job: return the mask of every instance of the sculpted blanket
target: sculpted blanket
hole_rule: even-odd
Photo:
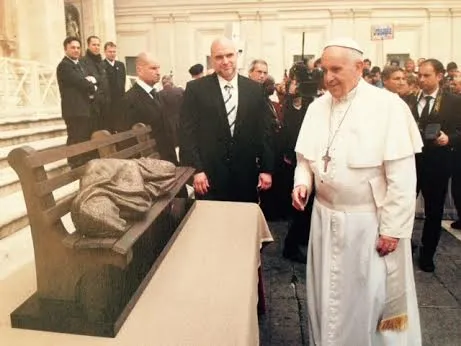
[[[80,181],[80,190],[71,207],[71,216],[77,231],[90,237],[120,237],[130,226],[132,222],[143,217],[153,204],[156,198],[167,193],[175,181],[175,165],[169,162],[155,159],[143,158],[130,160],[114,159],[96,159],[88,162],[85,172]]]

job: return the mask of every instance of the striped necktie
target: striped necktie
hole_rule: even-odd
[[[225,92],[226,90],[225,97],[225,104],[231,135],[233,136],[235,124],[236,115],[237,107],[236,102],[236,98],[233,93],[233,87],[231,84],[227,84],[224,86]]]

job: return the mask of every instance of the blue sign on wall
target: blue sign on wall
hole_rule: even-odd
[[[378,25],[374,26],[371,26],[371,40],[386,40],[393,39],[394,37],[394,30],[393,25]]]

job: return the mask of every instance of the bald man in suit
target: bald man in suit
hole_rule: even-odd
[[[137,56],[136,65],[137,80],[130,90],[127,92],[122,100],[121,115],[118,120],[117,127],[119,131],[124,131],[129,129],[135,124],[140,122],[151,126],[152,130],[151,137],[156,140],[157,148],[161,159],[169,161],[175,164],[178,164],[173,141],[173,135],[161,103],[159,95],[154,86],[160,79],[160,64],[148,53],[142,53]]]
[[[271,122],[271,113],[267,106],[261,85],[237,74],[237,51],[233,42],[225,38],[214,40],[211,46],[211,56],[215,73],[187,83],[180,118],[180,159],[182,164],[196,168],[193,185],[196,197],[211,200],[254,202],[258,200],[257,189],[266,190],[271,187],[274,162]]]

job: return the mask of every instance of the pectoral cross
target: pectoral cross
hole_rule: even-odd
[[[331,160],[331,157],[329,155],[329,150],[328,148],[325,154],[322,158],[322,159],[324,162],[324,173],[326,173],[327,172],[328,164]]]

